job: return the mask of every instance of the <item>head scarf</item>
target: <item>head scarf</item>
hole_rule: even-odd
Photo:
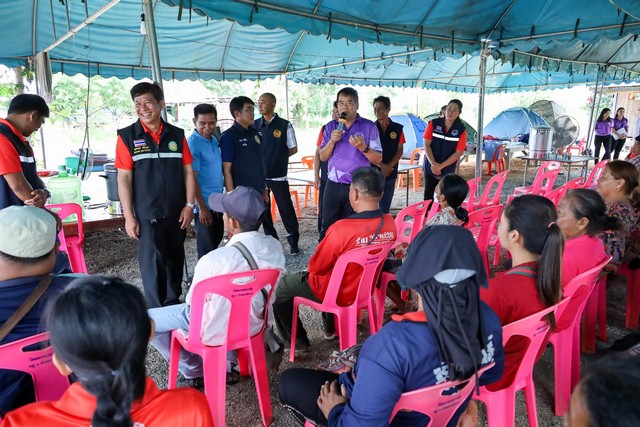
[[[449,367],[449,379],[454,380],[466,379],[476,372],[482,361],[482,350],[486,345],[480,311],[479,286],[487,287],[487,277],[482,258],[471,233],[462,227],[439,225],[429,227],[420,232],[410,245],[406,260],[397,272],[397,279],[403,289],[413,288],[421,297],[429,328],[436,340],[440,352],[441,360]]]

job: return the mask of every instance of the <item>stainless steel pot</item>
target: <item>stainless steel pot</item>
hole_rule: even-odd
[[[553,152],[553,129],[550,127],[536,126],[532,126],[530,130],[528,146],[530,155],[535,158],[539,159],[543,159]]]

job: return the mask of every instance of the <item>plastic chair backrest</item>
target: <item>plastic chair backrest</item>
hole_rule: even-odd
[[[473,210],[473,206],[476,201],[477,197],[476,193],[479,186],[481,182],[482,177],[478,177],[467,180],[467,183],[469,187],[469,192],[467,200],[463,204],[466,208],[469,211]]]
[[[581,316],[585,305],[597,280],[599,274],[606,265],[611,261],[612,257],[608,257],[594,267],[574,277],[564,288],[563,293],[565,299],[571,300],[558,310],[556,317],[557,329],[553,332],[560,332],[564,330],[572,324],[575,317],[570,314]],[[563,315],[566,311],[567,315]]]
[[[543,196],[552,189],[555,182],[560,172],[560,169],[550,169],[542,173],[538,173],[531,187],[531,190],[529,194],[536,195],[541,195]]]
[[[564,197],[569,190],[577,188],[582,188],[583,182],[583,178],[575,178],[564,185],[546,193],[544,196],[553,202],[555,206],[558,206],[559,201]]]
[[[303,156],[301,159],[301,163],[309,169],[312,170],[314,166],[314,156]]]
[[[269,300],[281,273],[279,269],[260,269],[239,272],[211,277],[195,284],[192,297],[190,320],[190,326],[188,334],[188,340],[193,345],[204,346],[201,341],[202,321],[205,303],[208,294],[215,294],[226,298],[231,304],[228,321],[226,340],[225,344],[231,349],[241,344],[250,338],[250,321],[251,303],[255,294],[260,293],[262,288],[271,285],[269,292]],[[222,318],[215,321],[224,321]]]
[[[483,259],[487,273],[489,273],[489,267],[487,254],[487,250],[491,237],[497,230],[497,225],[504,207],[503,205],[495,205],[473,211],[469,215],[469,220],[465,227],[469,229],[475,237],[476,243],[483,257]]]
[[[410,164],[423,164],[424,158],[423,149],[421,148],[416,148],[412,151],[410,159]]]
[[[57,401],[69,387],[69,380],[57,370],[52,361],[53,350],[48,342],[46,347],[35,350],[27,349],[36,344],[43,344],[49,340],[49,334],[45,332],[40,334],[14,341],[0,346],[0,369],[8,369],[25,372],[32,376],[35,389],[36,401],[46,400]]]
[[[415,237],[424,227],[426,223],[430,220],[439,212],[440,208],[440,207],[439,203],[434,200],[427,214],[423,219],[422,223],[420,225],[419,229],[418,229],[413,237],[415,238]]]
[[[82,207],[75,203],[65,203],[61,204],[50,204],[45,207],[58,215],[63,222],[68,217],[75,214],[77,219],[78,239],[78,245],[82,245],[84,241],[84,230],[82,216]],[[58,236],[60,241],[60,251],[67,251],[66,240],[64,234],[64,229],[59,232]]]
[[[546,161],[541,164],[537,172],[537,175],[543,173],[544,173],[550,170],[559,169],[563,166],[560,162],[551,160],[553,161]]]
[[[429,201],[422,201],[408,206],[400,211],[396,216],[395,221],[397,233],[396,244],[403,243],[410,243],[419,232],[421,230],[427,210],[429,206]]]
[[[610,160],[603,160],[596,164],[585,182],[582,188],[589,188],[597,184],[597,182],[607,164]]]
[[[360,276],[356,298],[354,302],[359,307],[366,305],[371,296],[374,283],[377,283],[378,276],[381,270],[382,263],[384,262],[389,251],[393,245],[393,242],[382,244],[374,244],[349,250],[340,256],[336,262],[333,268],[325,296],[321,304],[327,306],[340,306],[337,302],[341,288],[342,280],[346,270],[350,264],[360,265],[363,270]]]
[[[463,404],[474,389],[476,384],[476,376],[474,375],[467,380],[459,381],[449,381],[413,391],[403,393],[394,408],[390,419],[390,423],[400,410],[407,410],[419,412],[426,415],[430,418],[429,422],[426,426],[446,426],[461,404]],[[493,367],[496,363],[492,362],[478,370],[478,377],[480,377],[484,372]],[[456,386],[458,389],[457,393],[445,395],[442,393]]]
[[[496,148],[493,154],[492,162],[496,162],[501,159],[502,159],[505,153],[506,149],[506,144],[499,144]]]
[[[497,174],[490,179],[486,185],[480,200],[478,204],[478,208],[482,208],[487,206],[500,204],[500,199],[502,190],[507,177],[510,172],[509,170],[502,172]]]
[[[568,303],[569,299],[562,299],[558,304],[548,307],[529,316],[504,326],[503,329],[503,345],[506,349],[509,339],[518,336],[528,338],[526,351],[522,357],[514,379],[514,383],[518,383],[530,376],[541,348],[545,344],[550,328],[546,316],[551,313],[555,313],[559,308]]]

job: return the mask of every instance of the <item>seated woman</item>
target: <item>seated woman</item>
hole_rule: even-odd
[[[602,197],[595,191],[587,189],[575,189],[568,192],[558,205],[558,218],[557,223],[565,239],[564,253],[562,259],[562,284],[563,288],[576,276],[594,267],[608,256],[605,252],[604,245],[598,234],[608,231],[615,231],[621,228],[621,221],[617,218],[608,216],[607,207]]]
[[[617,231],[604,231],[600,236],[604,242],[606,254],[613,256],[612,263],[604,269],[614,273],[625,258],[625,254],[632,242],[631,233],[638,221],[638,210],[640,206],[640,197],[636,191],[639,181],[639,172],[631,163],[620,160],[615,160],[608,163],[604,169],[597,183],[597,190],[603,198],[607,206],[609,216],[620,220],[622,225]]]
[[[498,229],[498,236],[502,247],[509,251],[512,257],[512,268],[489,280],[489,289],[481,289],[481,299],[489,305],[497,314],[503,326],[522,319],[547,307],[557,304],[561,298],[561,261],[563,250],[563,237],[559,227],[556,223],[557,216],[555,207],[549,199],[535,195],[523,195],[514,199],[503,211]],[[492,391],[499,390],[507,386],[512,382],[527,344],[526,338],[514,337],[505,348],[505,372],[500,381],[486,387]],[[550,315],[551,328],[555,329],[555,319]]]
[[[373,426],[388,425],[392,411],[401,394],[449,380],[461,380],[472,377],[480,367],[493,361],[497,364],[480,378],[481,385],[491,382],[501,377],[503,358],[501,326],[496,316],[479,298],[479,288],[488,284],[481,256],[469,230],[455,226],[434,226],[420,232],[412,244],[412,249],[397,275],[404,289],[415,289],[419,296],[419,308],[416,312],[397,317],[364,343],[353,371],[339,375],[329,372],[310,369],[295,368],[285,371],[279,378],[279,395],[281,401],[301,423],[306,419],[328,426]],[[392,420],[391,425],[425,425],[429,419],[420,413],[400,411]],[[455,426],[466,405],[464,403],[449,424]]]
[[[194,389],[159,390],[154,382],[146,376],[145,362],[148,342],[153,333],[144,298],[139,290],[117,278],[87,277],[75,281],[51,303],[47,317],[47,326],[54,352],[53,362],[62,375],[74,374],[77,379],[57,402],[43,401],[27,405],[8,413],[2,423],[2,427],[27,426],[54,426],[59,427],[84,425],[93,427],[152,426],[213,426],[210,410],[205,396]]]

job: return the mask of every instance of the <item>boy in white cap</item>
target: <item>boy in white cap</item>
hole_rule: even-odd
[[[56,243],[57,227],[53,214],[43,209],[25,206],[11,206],[0,210],[0,345],[43,332],[42,315],[49,299],[60,291],[76,276],[72,275],[52,275],[58,251]],[[19,406],[35,401],[31,377],[27,374],[14,371],[0,370],[0,415]],[[19,310],[32,294],[34,302],[30,308]],[[20,314],[18,321],[7,322],[16,311]]]
[[[209,205],[213,211],[224,213],[225,230],[232,236],[226,246],[218,248],[201,257],[195,268],[192,285],[186,297],[186,303],[171,306],[149,309],[149,316],[153,320],[155,336],[150,343],[168,360],[169,356],[171,330],[178,329],[188,331],[189,325],[191,299],[194,287],[202,280],[220,275],[250,270],[250,265],[236,246],[239,242],[246,247],[260,269],[269,268],[276,268],[285,274],[285,260],[282,247],[278,240],[258,231],[262,222],[262,217],[266,207],[261,193],[250,187],[239,186],[229,193],[212,193],[209,198]],[[202,329],[202,341],[208,345],[222,345],[226,334],[229,305],[229,301],[219,295],[211,295],[211,299],[205,304]],[[202,389],[204,385],[203,379],[202,362],[199,356],[182,350],[180,355],[179,370],[185,378],[179,380],[179,386],[187,386]],[[252,333],[256,333],[262,328],[264,301],[259,293],[252,303],[251,327]],[[235,382],[235,374],[228,369],[228,383]],[[273,324],[273,313],[269,311],[269,324]],[[232,355],[229,360],[235,359]]]

